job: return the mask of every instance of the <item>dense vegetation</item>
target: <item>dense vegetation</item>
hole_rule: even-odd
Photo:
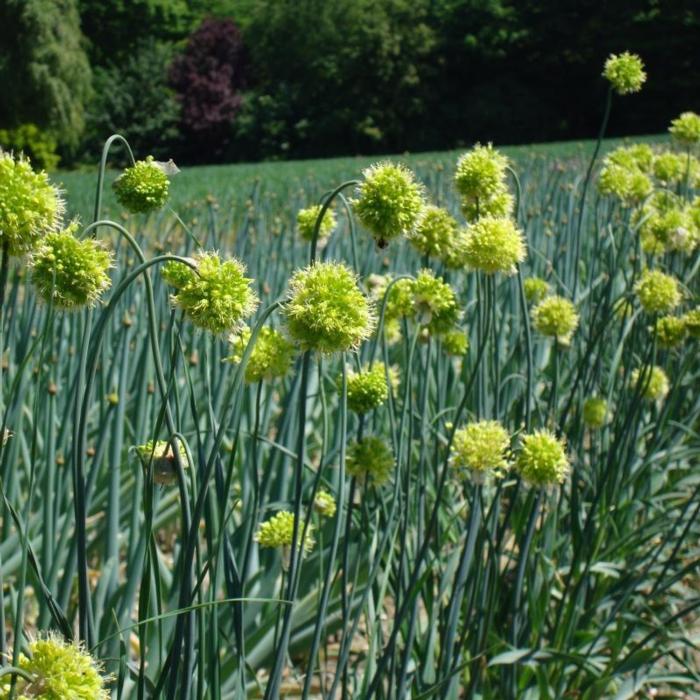
[[[2,146],[25,150],[46,164],[47,141],[55,140],[64,165],[95,162],[105,133],[121,132],[136,146],[185,163],[233,161],[454,148],[480,140],[514,143],[593,136],[600,117],[601,89],[589,66],[599,64],[608,53],[626,47],[642,53],[654,82],[632,110],[619,111],[610,122],[611,134],[659,133],[681,109],[700,109],[694,78],[700,69],[700,9],[686,0],[627,2],[518,2],[511,0],[218,0],[214,3],[197,0],[1,0],[0,5],[0,39],[5,50],[0,60],[0,125]],[[37,127],[47,136],[33,135],[31,144],[12,130],[29,125]]]

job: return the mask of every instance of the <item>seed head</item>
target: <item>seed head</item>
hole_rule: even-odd
[[[481,483],[487,474],[502,476],[509,466],[510,437],[505,429],[499,422],[490,420],[484,420],[471,423],[455,431],[450,454],[450,465],[456,469],[468,471],[474,480]]]
[[[583,403],[583,420],[585,425],[592,429],[598,429],[604,426],[607,418],[608,407],[606,399],[598,397],[590,397]]]
[[[672,121],[669,130],[674,140],[685,146],[689,146],[694,145],[700,142],[700,115],[690,111],[686,111]]]
[[[288,511],[280,511],[265,522],[260,524],[254,538],[257,543],[262,547],[271,548],[290,548],[293,542],[295,517],[293,513]],[[304,549],[308,554],[313,548],[315,543],[312,532],[313,528],[309,522],[303,544]],[[298,546],[298,539],[301,535],[303,525],[300,521],[298,528],[296,546]]]
[[[306,268],[296,271],[289,282],[289,296],[284,311],[290,336],[305,350],[314,350],[326,354],[356,349],[360,343],[371,335],[375,321],[373,307],[359,288],[355,274],[344,264],[332,262],[317,262]]]
[[[642,391],[642,397],[650,401],[659,401],[664,398],[668,394],[670,387],[669,380],[663,369],[657,366],[650,367],[643,370],[635,369],[631,375],[631,386],[633,390],[637,389],[641,387]]]
[[[297,229],[299,234],[302,239],[310,242],[313,238],[313,234],[317,219],[323,206],[319,204],[300,210],[297,214]],[[320,241],[328,238],[336,227],[337,222],[333,209],[329,208],[325,212],[319,228],[318,239]]]
[[[132,166],[125,169],[113,184],[113,189],[120,204],[129,211],[133,213],[147,213],[162,208],[167,201],[169,189],[169,180],[164,170],[150,156],[145,160],[138,161]]]
[[[522,232],[518,229],[512,220],[507,218],[482,217],[469,227],[467,236],[465,256],[467,263],[473,268],[488,274],[500,272],[510,275],[515,273],[517,264],[525,260],[527,253],[526,246]]]
[[[458,329],[453,329],[439,335],[439,339],[441,343],[442,348],[446,354],[457,357],[463,357],[467,353],[469,346],[469,341],[467,333]]]
[[[44,171],[36,172],[32,169],[29,161],[21,157],[16,158],[0,149],[0,244],[7,245],[9,254],[15,256],[22,255],[33,250],[42,237],[52,232],[59,230],[64,210],[64,203],[57,188],[51,184],[47,175]]]
[[[517,470],[524,480],[537,487],[546,487],[561,484],[568,474],[570,467],[566,452],[565,442],[547,430],[540,430],[523,436],[519,453],[515,465]]]
[[[637,297],[644,311],[650,314],[667,314],[680,304],[682,298],[678,282],[675,278],[660,271],[647,269],[643,272],[634,288]]]
[[[403,165],[383,162],[374,165],[364,171],[362,183],[358,186],[353,204],[359,220],[373,236],[380,247],[384,247],[389,241],[400,236],[409,234],[415,226],[424,205],[422,186],[416,182],[414,174]]]
[[[618,55],[613,54],[607,59],[604,68],[603,75],[610,83],[615,92],[620,95],[624,95],[639,92],[647,77],[644,68],[644,64],[638,55],[627,52]]]
[[[487,200],[503,192],[508,162],[506,157],[493,148],[492,143],[485,146],[477,144],[472,150],[462,155],[458,160],[455,177],[455,186],[460,196],[467,201]]]
[[[166,281],[174,281],[177,291],[170,297],[174,306],[183,310],[194,325],[216,334],[237,330],[246,318],[254,312],[259,302],[257,297],[249,284],[253,281],[245,276],[246,267],[235,258],[222,260],[216,252],[201,252],[195,255],[196,272],[183,263],[172,261],[165,269]]]
[[[549,292],[549,284],[544,279],[537,277],[530,277],[523,280],[524,292],[527,301],[532,304],[537,304],[545,298]]]
[[[266,325],[259,332],[246,366],[245,375],[245,383],[253,383],[261,381],[272,381],[277,378],[284,377],[289,371],[296,352],[295,345],[280,332]],[[246,326],[241,332],[231,334],[229,338],[232,348],[232,354],[226,359],[236,364],[240,363],[251,336],[251,330]]]
[[[377,362],[370,367],[366,367],[361,371],[356,373],[352,371],[347,371],[347,396],[348,408],[358,414],[364,414],[380,406],[387,400],[389,391],[386,379],[386,370],[383,363]],[[337,380],[339,391],[342,385],[342,375]]]
[[[361,481],[368,479],[376,486],[380,486],[388,481],[395,466],[395,461],[392,451],[382,439],[374,436],[367,436],[358,441],[349,444],[346,459],[346,469],[348,473]]]
[[[88,238],[80,241],[75,235],[79,223],[73,222],[64,231],[48,233],[39,243],[30,260],[33,284],[41,299],[59,309],[71,311],[94,305],[111,284],[108,273],[112,260],[111,255],[96,239]]]
[[[579,316],[572,302],[560,296],[554,295],[544,299],[533,308],[531,312],[534,328],[544,336],[555,337],[560,344],[568,345],[574,332],[578,326]]]

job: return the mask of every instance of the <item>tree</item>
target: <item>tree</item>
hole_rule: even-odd
[[[90,94],[91,72],[86,53],[75,0],[4,0],[0,5],[0,42],[4,50],[0,61],[0,87],[3,97],[0,103],[0,127],[11,128],[31,122],[55,134],[60,144],[68,151],[75,149],[84,126],[84,105]]]

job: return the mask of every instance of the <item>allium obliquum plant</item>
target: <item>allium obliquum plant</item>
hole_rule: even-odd
[[[695,120],[684,114],[672,122],[668,144],[626,143],[593,159],[548,159],[476,145],[457,159],[412,159],[415,168],[386,161],[351,179],[285,178],[216,202],[192,193],[192,204],[176,215],[169,206],[171,170],[145,158],[137,163],[121,136],[108,139],[98,173],[94,212],[81,226],[64,221],[57,188],[19,156],[2,156],[0,192],[21,192],[2,201],[0,433],[2,623],[0,697],[41,697],[51,692],[77,697],[168,698],[524,698],[690,696],[699,683],[693,637],[700,605],[697,589],[700,526],[697,247],[700,224]],[[634,100],[633,89],[643,88],[639,62],[619,54],[606,70],[611,100]],[[108,160],[113,148],[124,148],[132,163],[111,193]]]

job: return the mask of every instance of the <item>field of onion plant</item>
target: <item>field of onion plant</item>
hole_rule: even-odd
[[[181,216],[168,203],[170,180],[179,177],[173,164],[134,159],[124,138],[113,136],[104,145],[91,221],[67,221],[59,189],[18,154],[0,153],[0,436],[1,698],[413,698],[554,699],[567,698],[699,697],[700,419],[699,377],[700,117],[688,111],[672,122],[669,143],[629,144],[598,156],[610,111],[634,98],[646,78],[639,58],[626,53],[610,57],[603,72],[610,91],[593,160],[530,158],[515,164],[490,145],[476,145],[447,167],[426,162],[413,171],[393,161],[378,163],[323,193],[314,181],[296,181],[280,192],[260,182],[236,211],[223,199]],[[103,212],[110,157],[118,149],[133,161],[112,183],[118,206],[111,219]]]

